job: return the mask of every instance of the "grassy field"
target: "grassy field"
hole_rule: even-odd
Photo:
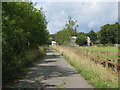
[[[118,50],[118,47],[98,47],[93,46],[89,47],[79,47],[79,48],[92,50],[101,51],[116,52],[117,54]]]
[[[109,70],[107,73],[105,66],[104,68],[101,64],[97,64],[93,61],[92,60],[91,62],[89,57],[87,58],[82,57],[79,53],[77,55],[76,50],[74,47],[70,48],[72,47],[62,46],[52,46],[50,47],[54,49],[63,55],[67,62],[71,64],[74,68],[75,67],[78,72],[83,76],[85,80],[87,80],[89,84],[93,85],[93,87],[100,88],[118,88],[118,76],[115,72],[110,69]]]
[[[110,53],[118,53],[118,47],[97,47],[93,46],[89,47],[85,47],[79,46],[81,47],[76,47],[78,48],[91,50],[102,51],[106,52],[107,51]],[[112,55],[110,55],[108,56],[109,60],[114,61],[115,61],[115,59],[116,57]],[[100,57],[105,58],[106,58],[106,55],[105,54],[101,54]],[[96,55],[98,56],[97,52]]]

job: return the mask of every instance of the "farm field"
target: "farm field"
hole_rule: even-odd
[[[116,52],[117,54],[118,50],[118,47],[97,47],[93,46],[89,47],[84,47],[80,46],[79,48],[92,50],[101,51]]]
[[[87,47],[79,46],[81,47],[77,47],[77,48],[89,50],[93,50],[98,51],[107,52],[108,51],[110,53],[116,53],[117,55],[118,51],[118,47],[94,47],[96,46]],[[111,61],[116,61],[114,60],[118,57],[113,55],[113,54],[109,55],[108,54],[108,59]],[[96,54],[96,56],[99,56],[103,58],[106,58],[106,54],[100,53],[100,55],[97,53],[90,53],[92,54]],[[118,60],[118,62],[119,62],[119,61]]]

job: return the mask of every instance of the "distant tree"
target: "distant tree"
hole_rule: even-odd
[[[108,43],[108,39],[107,30],[108,29],[110,25],[108,24],[103,26],[102,25],[100,32],[99,30],[99,35],[98,35],[101,43],[103,44],[107,44]]]
[[[115,44],[120,43],[120,39],[118,37],[120,36],[118,35],[119,31],[118,33],[119,29],[118,27],[120,26],[119,23],[114,23],[116,24],[111,24],[108,30],[108,35],[109,39],[108,37],[108,43],[113,44],[117,43]],[[119,40],[118,41],[118,39],[119,39]]]
[[[94,43],[97,41],[97,34],[93,31],[95,30],[91,30],[87,35],[89,36],[91,41]]]
[[[111,44],[120,43],[120,39],[117,37],[119,37],[118,32],[119,34],[119,29],[118,28],[120,25],[119,23],[114,23],[116,24],[107,24],[101,27],[101,29],[98,33],[98,38],[102,44]]]
[[[64,42],[64,41],[68,41],[68,37],[67,39],[66,35],[67,37],[66,32],[65,30],[60,30],[60,31],[56,33],[55,38],[55,42],[56,40],[58,44],[62,45]]]
[[[77,38],[75,42],[77,43],[75,44],[80,44],[78,45],[82,46],[87,44],[87,41],[85,37],[86,37],[86,34],[82,32],[81,32],[77,34]]]
[[[116,27],[115,38],[115,42],[116,44],[120,44],[120,24],[116,22],[115,25],[116,23]]]
[[[55,38],[55,34],[50,34],[51,40],[53,40],[54,42]]]
[[[72,17],[69,16],[67,21],[66,22],[64,29],[57,32],[55,36],[55,40],[58,41],[56,42],[62,45],[63,44],[69,44],[70,38],[72,36],[78,35],[77,34],[77,30],[76,32],[78,25],[76,25],[77,21],[72,20]]]
[[[69,16],[68,18],[68,22],[67,20],[66,23],[65,28],[69,30],[71,30],[71,29],[75,31],[77,30],[78,25],[76,25],[77,21],[78,20],[75,21],[71,19],[73,18]]]
[[[87,34],[83,32],[79,32],[78,34],[77,32],[77,36],[81,36],[82,35],[87,36]]]

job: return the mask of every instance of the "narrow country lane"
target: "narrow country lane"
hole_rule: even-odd
[[[28,73],[29,74],[25,77],[26,78],[22,80],[18,80],[20,81],[14,85],[14,87],[29,88],[92,88],[92,86],[88,84],[86,80],[84,80],[82,76],[81,77],[74,68],[66,62],[66,61],[60,54],[55,51],[51,49],[47,49],[47,55],[42,59],[44,60],[41,60],[32,68],[31,69]]]

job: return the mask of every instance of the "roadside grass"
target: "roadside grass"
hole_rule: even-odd
[[[77,48],[87,49],[91,50],[102,51],[115,52],[117,53],[118,51],[118,47],[94,47],[96,46],[86,47],[81,46]]]
[[[86,47],[81,46],[79,47],[75,47],[78,48],[90,50],[102,51],[106,52],[107,51],[111,53],[118,53],[118,47],[94,47],[96,46]],[[112,55],[109,55],[108,57],[110,61],[113,61],[111,62],[115,61],[115,59],[116,57]],[[101,54],[100,53],[100,57],[105,58],[106,58],[106,55],[105,54]],[[99,54],[97,52],[96,55],[97,56],[99,56]],[[93,54],[93,53],[89,53],[92,54]],[[95,53],[94,53],[94,54],[95,54]]]
[[[110,69],[109,69],[108,73],[105,68],[106,67],[101,66],[103,65],[97,64],[93,61],[90,61],[89,58],[85,58],[80,55],[75,53],[75,49],[71,47],[61,46],[52,46],[50,47],[56,50],[64,56],[67,61],[68,62],[74,67],[75,67],[78,72],[84,77],[84,79],[88,81],[88,83],[92,85],[93,87],[98,88],[118,88],[118,77],[117,73],[116,73]]]
[[[28,67],[30,64],[30,66],[34,64],[36,60],[37,59],[45,55],[45,49],[42,45],[42,47],[40,47],[37,49],[31,49],[26,51],[25,54],[25,59],[26,61],[24,65]]]
[[[43,46],[39,46],[39,48],[37,49],[31,49],[26,51],[25,54],[25,60],[26,60],[24,64],[24,67],[22,68],[23,74],[22,72],[22,77],[19,78],[24,78],[24,77],[30,69],[32,67],[37,63],[38,59],[43,59],[41,58],[45,55],[46,51],[45,53],[45,47]]]
[[[45,47],[44,46],[40,46],[39,48],[30,49],[25,51],[25,54],[23,59],[24,61],[17,65],[19,66],[18,72],[17,70],[14,74],[15,77],[14,80],[11,80],[6,84],[2,86],[4,88],[2,89],[7,89],[12,87],[13,85],[14,87],[14,83],[16,83],[19,79],[23,79],[27,73],[30,69],[32,67],[33,67],[38,60],[38,59],[42,58],[45,54]]]

